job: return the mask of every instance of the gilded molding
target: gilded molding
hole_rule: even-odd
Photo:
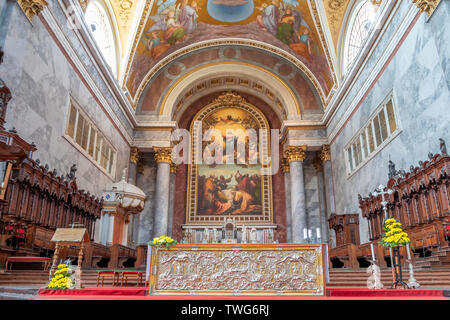
[[[320,158],[322,161],[323,162],[328,161],[332,160],[331,159],[330,145],[323,145],[320,154]]]
[[[156,147],[154,148],[155,154],[155,159],[157,163],[165,162],[170,164],[172,161],[172,147]]]
[[[36,16],[40,14],[40,12],[49,4],[44,0],[17,0],[18,3],[21,8],[29,20],[31,22],[34,16]]]
[[[295,161],[304,161],[306,157],[306,153],[305,152],[307,148],[306,144],[302,146],[289,146],[285,151],[285,156],[287,159],[288,163]]]
[[[439,4],[441,0],[413,0],[413,3],[419,8],[421,12],[426,12],[429,17],[431,16]]]
[[[140,153],[138,148],[136,147],[131,147],[130,152],[130,162],[137,164],[139,160],[140,156]]]

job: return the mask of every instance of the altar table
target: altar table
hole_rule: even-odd
[[[168,249],[164,247],[151,248],[150,266],[149,294],[153,295],[176,294],[191,295],[309,295],[322,296],[326,294],[325,267],[325,244],[236,244],[232,245],[222,244],[178,244]]]

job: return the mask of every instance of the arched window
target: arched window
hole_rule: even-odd
[[[115,76],[116,76],[117,66],[116,49],[113,32],[112,26],[107,14],[103,6],[96,1],[91,1],[86,9],[85,16],[85,20],[87,24],[89,29],[93,36],[105,60],[109,66]]]
[[[358,54],[364,45],[372,29],[376,15],[376,7],[372,4],[370,0],[364,0],[356,7],[352,16],[350,19],[347,30],[347,34],[345,38],[344,47],[343,72],[346,73],[351,67]]]

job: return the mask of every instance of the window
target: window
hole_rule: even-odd
[[[70,137],[71,141],[85,151],[87,156],[102,167],[106,172],[112,176],[114,172],[116,153],[110,144],[75,103],[72,99],[71,101],[68,121],[65,132],[66,136]]]
[[[388,140],[394,136],[398,131],[397,123],[392,96],[389,97],[376,111],[373,116],[369,121],[351,141],[346,148],[347,161],[349,174],[353,173],[355,171],[370,159],[380,148],[386,144]]]
[[[355,8],[355,12],[349,23],[347,31],[348,33],[345,40],[344,49],[343,70],[345,74],[350,69],[363,46],[371,31],[376,15],[376,7],[372,4],[370,0],[364,0]]]
[[[117,67],[116,51],[114,43],[114,36],[110,21],[106,12],[102,5],[96,1],[91,1],[87,7],[85,14],[85,20],[92,35],[106,62],[109,66],[115,76]]]

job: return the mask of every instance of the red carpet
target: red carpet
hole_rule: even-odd
[[[327,296],[322,297],[312,296],[228,296],[217,295],[219,296],[183,295],[171,296],[159,295],[145,296],[146,287],[87,287],[82,289],[57,290],[51,289],[40,289],[35,299],[41,299],[108,300],[383,300],[387,299],[392,300],[450,300],[443,295],[443,290],[425,289],[391,289],[371,290],[367,288],[351,287],[327,288]]]

